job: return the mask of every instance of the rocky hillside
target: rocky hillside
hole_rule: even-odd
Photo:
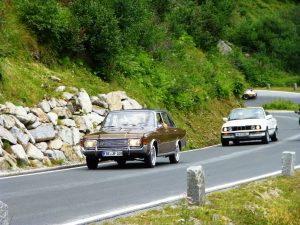
[[[63,97],[58,99],[57,98],[45,99],[37,105],[33,107],[27,107],[17,106],[9,102],[4,105],[0,105],[0,171],[7,171],[8,170],[17,171],[21,169],[32,168],[50,167],[54,164],[64,164],[80,162],[85,159],[81,152],[80,139],[85,134],[98,131],[105,115],[111,110],[132,109],[138,109],[142,108],[138,102],[128,97],[125,92],[121,91],[112,92],[90,97],[84,89],[79,90],[74,87],[59,86],[56,90]]]

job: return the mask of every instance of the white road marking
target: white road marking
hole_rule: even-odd
[[[161,204],[165,204],[177,201],[186,197],[186,194],[181,194],[179,195],[173,196],[166,198],[158,200],[143,204],[131,206],[124,208],[119,209],[106,213],[87,218],[82,219],[62,224],[60,225],[80,225],[95,222],[101,221],[126,214],[145,209],[150,208],[161,205]],[[280,175],[282,171],[276,171],[274,172],[273,172],[254,177],[238,181],[225,184],[212,187],[208,188],[205,189],[206,193],[209,193],[217,191],[234,187],[238,186],[242,184],[248,183],[259,180],[274,176]],[[300,169],[300,165],[296,165],[294,169]]]

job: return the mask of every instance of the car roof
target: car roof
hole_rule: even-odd
[[[262,107],[238,107],[240,108],[235,108],[232,110],[239,109],[252,109],[250,108],[255,109],[265,109]]]

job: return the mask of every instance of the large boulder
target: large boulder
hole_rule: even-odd
[[[78,100],[81,106],[83,112],[86,113],[90,113],[92,110],[92,103],[88,94],[84,89],[81,89],[79,93],[78,94]]]
[[[45,142],[42,142],[38,143],[35,145],[40,151],[44,153],[48,148],[48,144]]]
[[[75,121],[71,119],[65,119],[61,120],[62,125],[69,127],[75,127],[76,125]]]
[[[41,103],[40,101],[39,107],[46,113],[50,112],[51,108],[49,102],[45,100],[44,99]]]
[[[57,138],[49,142],[48,147],[49,149],[53,149],[57,150],[61,149],[61,148],[63,145],[63,143],[61,139]]]
[[[0,139],[4,139],[8,141],[12,144],[17,144],[17,140],[8,130],[1,126],[0,127]]]
[[[75,119],[76,127],[82,132],[87,133],[85,132],[89,133],[93,131],[93,125],[91,121],[90,120],[87,115],[83,116],[78,116],[73,119]]]
[[[107,99],[107,101],[109,108],[110,111],[119,110],[123,109],[122,108],[122,100],[124,100],[129,99],[124,91],[117,91],[115,92],[111,92],[106,95]]]
[[[12,153],[17,157],[15,158],[22,160],[27,166],[29,162],[28,159],[28,158],[23,147],[24,146],[17,144],[19,145],[14,145],[10,146],[10,149]]]
[[[99,115],[99,114],[92,112],[86,116],[90,119],[90,120],[92,123],[92,124],[97,126],[98,125],[103,121],[105,117]]]
[[[100,115],[101,116],[106,116],[107,112],[108,111],[104,108],[100,107],[96,105],[93,105],[92,110],[94,112]]]
[[[43,124],[36,128],[37,129],[29,130],[29,131],[37,143],[38,142],[39,142],[51,140],[55,138],[55,131],[53,125],[49,123],[45,124]]]
[[[64,144],[61,149],[62,152],[64,152],[64,154],[67,158],[68,160],[73,161],[79,160],[80,158],[77,154],[73,149],[73,146],[72,145]]]
[[[46,123],[50,122],[48,117],[46,113],[40,108],[33,108],[32,107],[31,112],[39,118],[40,122],[45,123]]]
[[[0,115],[0,116],[3,120],[3,126],[7,129],[9,130],[10,129],[15,126],[15,117],[11,115],[9,115],[3,114],[5,115]]]
[[[58,116],[59,119],[72,118],[72,116],[73,116],[71,112],[68,108],[62,107],[56,107],[51,111],[54,113]]]
[[[79,144],[80,140],[80,134],[79,129],[78,129],[74,127],[71,128],[63,126],[60,126],[58,129],[58,135],[61,139],[61,140],[67,144],[72,145],[74,145]]]
[[[129,109],[142,109],[142,107],[136,100],[129,98],[127,99],[122,101],[122,107],[124,110]]]
[[[58,121],[58,115],[57,114],[53,112],[50,112],[47,114],[49,119],[52,124],[56,126]]]
[[[32,117],[29,117],[27,112],[26,108],[25,108],[21,106],[16,106],[15,109],[15,114],[16,118],[22,122],[22,123],[26,124],[30,122],[31,118]]]
[[[17,140],[18,143],[24,146],[28,146],[27,145],[30,140],[30,137],[26,134],[21,131],[23,130],[18,129],[20,128],[14,127],[10,129],[11,134],[13,134],[13,135]]]
[[[26,149],[27,155],[29,159],[32,159],[43,160],[44,156],[42,152],[38,148],[33,145],[34,144],[29,143]]]

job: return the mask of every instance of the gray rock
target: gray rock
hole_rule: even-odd
[[[67,103],[66,101],[62,99],[58,99],[57,102],[57,107],[64,107],[68,104]]]
[[[16,158],[22,160],[27,166],[29,162],[29,161],[24,149],[23,146],[18,144],[19,145],[14,145],[10,146],[10,148],[12,152],[16,157]]]
[[[13,170],[17,170],[18,169],[17,165],[17,161],[13,156],[9,154],[5,151],[3,151],[3,157],[9,165],[9,168]]]
[[[16,106],[13,104],[9,102],[6,102],[5,104],[5,108],[3,108],[3,113],[8,114],[10,114],[15,115],[16,113]]]
[[[81,89],[78,95],[78,99],[82,109],[83,113],[90,113],[92,110],[92,104],[88,94],[84,89]]]
[[[35,145],[40,151],[44,153],[44,151],[45,153],[48,148],[48,144],[45,142],[41,142],[39,143],[38,143]]]
[[[115,92],[111,92],[107,94],[107,101],[109,109],[110,110],[112,111],[117,110],[121,110],[122,108],[122,99],[123,101],[127,99],[129,99],[124,91],[117,91]]]
[[[229,45],[229,43],[224,42],[226,41],[220,40],[217,45],[218,48],[220,52],[224,55],[228,55],[232,53],[232,49]]]
[[[51,108],[49,103],[47,102],[49,101],[43,100],[44,101],[40,102],[39,107],[46,113],[50,112]]]
[[[43,162],[41,162],[41,161],[37,159],[32,159],[34,160],[30,160],[30,163],[32,167],[36,168],[40,168],[44,167]]]
[[[104,117],[97,114],[97,113],[92,112],[86,116],[89,118],[93,125],[97,126],[98,125],[104,120]]]
[[[42,124],[41,123],[39,120],[40,119],[37,120],[32,124],[27,125],[27,127],[29,130],[34,129],[35,129]]]
[[[4,139],[8,141],[13,144],[17,144],[17,140],[8,130],[1,126],[0,127],[0,139]]]
[[[31,108],[31,112],[39,118],[40,122],[44,123],[48,123],[50,122],[49,119],[47,115],[42,109],[38,108]]]
[[[29,143],[26,149],[27,155],[29,159],[32,159],[43,160],[44,156],[42,152],[38,148],[33,145],[34,144]]]
[[[15,126],[15,117],[11,115],[9,115],[3,114],[5,115],[0,115],[0,116],[3,120],[4,123],[3,124],[5,128],[9,130],[10,129]]]
[[[56,76],[52,76],[54,75],[50,76],[50,79],[53,81],[57,82],[61,82],[61,79]]]
[[[0,224],[3,225],[9,225],[8,207],[9,206],[1,201],[0,202]]]
[[[74,96],[74,95],[68,92],[64,92],[63,95],[64,100],[68,101],[69,100]]]
[[[63,144],[62,140],[58,138],[55,139],[49,142],[48,147],[50,149],[60,150]]]
[[[78,157],[79,159],[83,159],[84,157],[84,155],[82,153],[82,147],[79,145],[77,145],[73,147],[73,150]]]
[[[205,178],[204,171],[202,167],[203,166],[192,166],[187,169],[187,196],[190,200],[192,204],[201,205],[203,205],[205,202]]]
[[[57,107],[53,109],[52,112],[56,113],[59,119],[72,118],[73,115],[72,114],[69,109],[62,107]]]
[[[71,119],[63,119],[62,121],[61,119],[62,125],[69,127],[75,127],[76,125],[75,121]]]
[[[142,109],[142,107],[136,100],[129,98],[126,100],[122,101],[122,107],[124,110],[129,109]]]
[[[3,147],[1,143],[0,148],[0,157],[4,156],[3,155],[3,148],[1,147]],[[0,140],[1,142],[1,138]]]
[[[23,131],[16,127],[14,127],[10,129],[11,134],[13,134],[13,135],[17,140],[18,143],[24,146],[26,146],[28,143],[30,139],[28,135],[24,133],[23,132]]]
[[[68,160],[73,161],[79,160],[79,159],[78,155],[74,152],[73,147],[72,145],[64,144],[61,149],[62,152],[64,152],[64,154]]]
[[[0,157],[0,169],[1,171],[8,170],[10,169],[10,165],[6,160],[4,157]]]
[[[58,150],[47,150],[46,153],[50,159],[61,160],[59,159],[66,160],[66,158],[63,152]]]
[[[55,131],[53,125],[48,123],[49,124],[43,124],[35,129],[29,131],[35,140],[37,142],[41,142],[51,140],[55,138]]]
[[[56,88],[56,92],[62,92],[66,90],[66,87],[64,86],[60,86]]]
[[[94,112],[101,116],[106,116],[107,112],[108,111],[104,108],[102,108],[96,105],[93,105],[92,110]]]
[[[98,96],[99,100],[103,102],[107,102],[107,95],[105,94],[99,94]]]
[[[55,98],[50,98],[52,99],[48,102],[49,104],[51,109],[55,108],[56,106],[57,108],[57,102]]]
[[[15,115],[18,120],[25,124],[26,124],[30,121],[30,117],[28,116],[26,108],[20,106],[16,106],[15,109]]]
[[[53,125],[57,125],[58,119],[58,115],[57,114],[53,112],[50,112],[47,114],[50,121]]]
[[[0,115],[0,126],[3,126],[4,128],[4,121],[2,117]]]
[[[76,126],[79,130],[83,132],[87,132],[89,133],[93,131],[93,125],[89,118],[87,117],[89,116],[81,116],[83,117],[78,116],[74,118],[76,119],[75,120]]]
[[[28,113],[27,117],[28,115],[28,122],[24,124],[34,124],[37,120],[38,122],[38,117],[36,116],[32,113]]]

